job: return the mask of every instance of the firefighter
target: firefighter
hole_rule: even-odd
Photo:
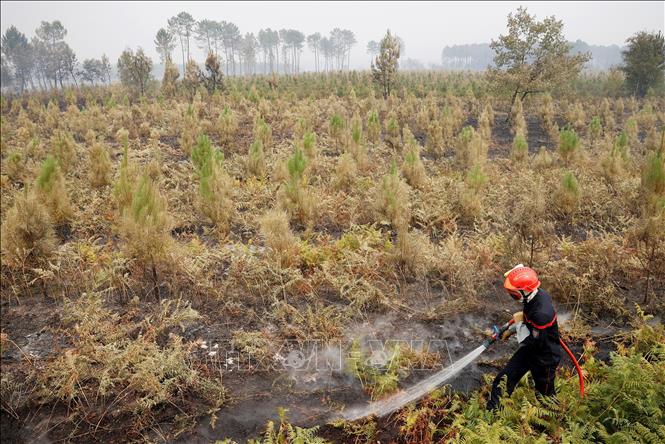
[[[535,384],[535,388],[539,395],[550,396],[555,395],[554,383],[556,370],[560,362],[562,353],[559,341],[559,333],[556,313],[550,295],[540,287],[541,282],[533,269],[520,264],[504,274],[504,287],[514,300],[523,304],[523,310],[513,314],[514,324],[501,336],[504,340],[515,333],[519,345],[518,349],[495,378],[487,406],[489,410],[497,410],[502,395],[501,382],[505,376],[507,392],[509,396],[524,375],[530,371]]]

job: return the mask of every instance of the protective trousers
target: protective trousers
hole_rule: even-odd
[[[493,383],[492,388],[487,407],[490,410],[494,410],[498,407],[502,392],[500,384],[505,375],[507,381],[506,386],[509,397],[522,377],[530,370],[537,392],[546,396],[550,396],[555,394],[555,389],[554,385],[556,370],[558,364],[550,366],[544,366],[537,364],[531,352],[528,347],[520,347],[510,359],[505,367],[496,377]]]

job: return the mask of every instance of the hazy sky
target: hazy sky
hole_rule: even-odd
[[[564,21],[564,33],[569,40],[581,39],[591,44],[623,44],[628,36],[640,30],[663,31],[665,20],[665,2],[423,2],[167,2],[15,2],[3,0],[1,4],[1,27],[3,33],[12,24],[31,38],[42,20],[60,20],[69,32],[65,38],[81,60],[106,53],[114,62],[125,47],[141,46],[157,61],[158,57],[153,44],[154,37],[159,27],[166,27],[168,18],[185,9],[196,18],[231,21],[237,24],[243,34],[267,27],[274,29],[294,28],[308,34],[319,31],[326,34],[334,27],[351,29],[359,43],[351,50],[351,67],[367,67],[370,61],[364,49],[369,40],[379,40],[388,27],[402,37],[406,45],[406,57],[418,59],[425,63],[439,62],[442,47],[454,44],[488,42],[506,30],[506,15],[522,4],[539,18],[552,15]],[[309,50],[305,49],[302,59],[305,65],[310,59]],[[203,53],[195,48],[196,59],[203,60]]]

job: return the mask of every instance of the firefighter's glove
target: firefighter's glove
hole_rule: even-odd
[[[515,333],[515,329],[512,326],[502,333],[501,338],[502,340],[506,340],[507,339]]]
[[[524,315],[523,311],[519,311],[514,313],[513,316],[514,323],[517,324],[524,322]]]

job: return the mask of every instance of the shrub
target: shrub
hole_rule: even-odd
[[[375,200],[375,210],[380,221],[385,221],[391,224],[395,229],[408,227],[411,218],[409,200],[409,189],[407,184],[400,179],[395,162],[393,161],[390,172],[384,176],[377,188]]]
[[[26,188],[16,198],[12,207],[8,210],[2,225],[0,246],[2,250],[2,263],[12,267],[37,267],[46,263],[55,251],[56,241],[51,218],[47,209],[34,193]]]
[[[36,183],[36,192],[39,198],[44,204],[48,210],[54,223],[59,224],[68,220],[72,217],[73,213],[69,199],[66,191],[65,182],[59,163],[54,157],[49,155],[43,163],[38,177]]]
[[[201,211],[215,226],[219,233],[224,234],[228,232],[231,219],[232,219],[235,209],[232,199],[232,195],[233,181],[223,168],[221,162],[213,162],[209,176],[200,176],[200,186],[199,191]]]
[[[397,240],[393,254],[393,259],[406,271],[414,277],[422,277],[428,272],[432,264],[431,245],[428,236],[417,231],[410,231],[406,228],[400,228],[397,232]]]
[[[565,128],[560,131],[559,138],[558,150],[561,157],[566,163],[570,163],[577,154],[579,146],[579,138],[575,131],[571,129]]]
[[[111,183],[111,164],[108,152],[104,145],[100,142],[97,141],[92,144],[89,155],[88,173],[89,181],[93,187],[102,187]]]
[[[289,267],[297,263],[299,246],[297,239],[293,234],[289,226],[288,215],[283,211],[274,209],[269,211],[260,218],[260,231],[270,255],[276,263],[283,267]]]
[[[91,294],[74,301],[65,300],[63,320],[73,333],[67,338],[68,346],[35,375],[40,388],[35,395],[35,400],[44,406],[53,401],[62,401],[89,415],[95,415],[108,403],[115,405],[115,414],[128,420],[125,425],[127,436],[140,436],[147,431],[153,414],[174,405],[179,413],[197,415],[219,409],[226,397],[223,385],[197,372],[190,358],[190,352],[179,335],[170,331],[180,325],[182,329],[200,316],[188,305],[179,301],[163,300],[155,317],[132,317],[119,315],[104,306],[98,294]],[[100,415],[98,424],[91,424],[91,430],[109,426],[114,419],[110,416]],[[205,405],[205,409],[191,408],[192,404],[184,400],[183,393],[193,396]]]

